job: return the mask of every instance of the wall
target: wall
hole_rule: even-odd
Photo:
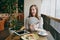
[[[60,0],[42,0],[41,7],[41,13],[46,15],[54,17],[60,19]]]
[[[41,13],[47,15],[54,17],[55,17],[55,0],[42,0],[41,9]]]
[[[60,20],[60,0],[56,0],[56,18],[59,18]]]
[[[26,18],[29,14],[29,8],[32,4],[36,4],[38,6],[39,14],[45,14],[49,16],[55,17],[60,19],[60,7],[59,3],[60,5],[60,0],[37,0],[39,1],[35,0],[24,0],[24,14]],[[26,16],[26,14],[27,14],[27,15]]]

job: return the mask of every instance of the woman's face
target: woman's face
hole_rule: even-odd
[[[31,7],[31,12],[34,17],[36,14],[36,9],[33,5],[33,7]]]

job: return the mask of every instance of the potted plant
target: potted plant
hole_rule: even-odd
[[[12,33],[15,31],[19,30],[24,24],[24,23],[23,19],[22,21],[20,21],[15,17],[13,16],[15,15],[12,15],[10,21],[10,26],[9,31]]]

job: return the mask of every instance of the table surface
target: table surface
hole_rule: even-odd
[[[5,40],[20,40],[20,36],[14,35],[16,34],[12,34],[8,36]],[[38,40],[47,40],[47,39],[46,35],[45,37],[41,36],[40,35]]]
[[[11,34],[4,40],[20,40],[21,36],[15,35],[16,34]],[[39,36],[39,39],[37,40],[48,40],[46,36]],[[25,27],[23,26],[20,30],[23,30]],[[32,34],[37,32],[32,32],[34,33],[29,33]],[[38,35],[38,34],[37,33],[37,35]],[[18,30],[18,31],[19,31],[19,30]]]

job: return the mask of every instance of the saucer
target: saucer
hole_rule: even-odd
[[[43,31],[38,32],[39,35],[43,36],[47,36],[48,35],[46,31],[45,30]]]

